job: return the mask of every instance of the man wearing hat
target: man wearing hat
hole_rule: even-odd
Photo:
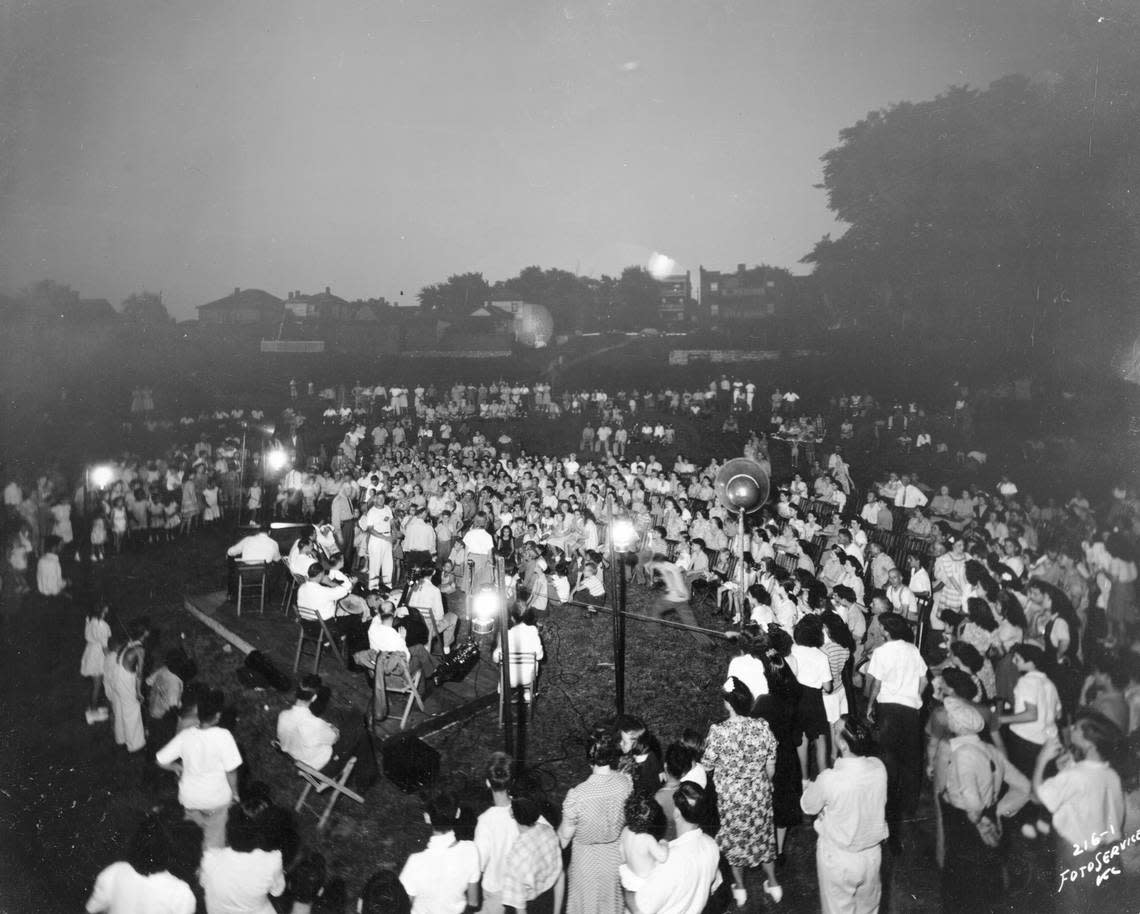
[[[944,702],[949,730],[952,734],[943,789],[939,798],[945,835],[945,860],[942,872],[942,908],[947,911],[989,911],[1003,905],[1001,870],[997,853],[1001,838],[997,804],[1006,769],[1005,759],[997,749],[981,740],[979,735],[985,725],[984,717],[970,702],[951,695]]]

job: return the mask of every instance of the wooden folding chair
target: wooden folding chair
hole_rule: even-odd
[[[439,655],[443,656],[443,641],[441,632],[438,629],[434,615],[431,609],[426,607],[409,607],[409,609],[413,609],[419,613],[424,621],[429,633],[429,637],[428,652],[432,652],[434,643],[438,640],[439,644]]]
[[[282,610],[283,614],[288,615],[291,609],[295,608],[295,603],[297,592],[301,585],[306,582],[307,578],[295,573],[289,573],[287,582],[282,601]]]
[[[306,783],[294,807],[295,812],[300,813],[302,809],[307,809],[311,812],[318,812],[306,803],[312,790],[321,795],[327,790],[332,790],[324,811],[319,815],[317,827],[319,831],[326,825],[340,796],[346,796],[363,806],[364,798],[346,786],[358,760],[354,757],[349,758],[342,769],[334,776],[329,776],[307,764],[295,759],[287,753],[275,738],[270,745],[289,760],[298,774]]]
[[[302,610],[298,609],[298,640],[295,653],[293,672],[297,673],[306,645],[311,644],[313,648],[313,674],[319,672],[319,666],[325,644],[329,645],[339,660],[347,667],[347,661],[338,644],[336,639],[330,631],[323,620],[315,616],[304,615]]]
[[[418,670],[414,677],[410,672],[407,657],[398,652],[384,652],[378,654],[373,672],[373,693],[369,711],[369,724],[373,727],[388,716],[388,694],[407,695],[407,699],[400,721],[400,730],[405,728],[413,706],[418,707],[421,712],[426,714],[425,706],[419,692],[421,674]],[[388,667],[393,667],[395,672],[387,672]]]
[[[264,614],[267,586],[267,562],[240,562],[236,563],[237,583],[236,615],[240,617],[241,613],[243,596],[246,591],[256,591],[260,601],[259,612]]]
[[[539,671],[539,663],[535,652],[511,653],[509,677],[511,688],[510,700],[515,703],[517,690],[521,688],[523,693],[523,702],[528,712],[528,716],[532,715]],[[499,724],[501,728],[504,720],[505,697],[502,693],[502,686],[500,677],[499,690]],[[530,695],[530,701],[525,697]]]

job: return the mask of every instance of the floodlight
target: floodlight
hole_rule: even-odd
[[[490,620],[498,617],[502,606],[502,600],[497,590],[492,587],[483,587],[472,596],[471,607],[472,616],[479,620]]]
[[[637,530],[633,522],[628,518],[623,517],[613,520],[611,535],[611,539],[616,550],[622,552],[629,551],[635,547],[639,538]]]
[[[112,467],[108,465],[101,465],[93,468],[90,472],[91,481],[97,489],[102,489],[106,488],[112,483],[114,476],[114,471]]]
[[[266,453],[266,466],[270,471],[275,472],[282,470],[288,464],[288,455],[283,449],[274,449]]]

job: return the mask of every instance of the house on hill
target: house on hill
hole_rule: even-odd
[[[282,300],[271,294],[259,289],[247,289],[235,288],[233,294],[197,307],[200,325],[258,328],[266,329],[280,324],[284,308]]]

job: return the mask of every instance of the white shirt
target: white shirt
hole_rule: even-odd
[[[536,662],[541,661],[544,656],[543,646],[537,626],[519,623],[511,627],[508,631],[508,641],[511,657],[516,658],[525,653],[534,653]],[[519,685],[520,673],[523,673],[523,685],[529,685],[533,680],[533,671],[528,678],[523,668],[512,662],[510,673],[512,687]],[[500,648],[495,647],[492,657],[494,662],[500,662],[501,654]]]
[[[700,914],[708,902],[710,894],[720,885],[719,860],[720,854],[716,841],[699,829],[685,832],[669,843],[669,854],[667,860],[659,864],[647,878],[636,894],[637,908],[644,914]]]
[[[827,683],[832,681],[830,662],[827,656],[821,649],[797,644],[793,644],[790,656],[792,668],[798,682],[804,687],[818,689]]]
[[[405,552],[416,551],[434,553],[436,549],[436,538],[434,529],[425,521],[417,516],[409,519],[405,525],[402,545]]]
[[[54,596],[63,592],[64,584],[60,561],[58,555],[54,553],[46,553],[38,560],[36,569],[37,589],[40,594],[47,596]]]
[[[362,530],[384,535],[391,535],[393,516],[391,508],[386,505],[382,507],[374,506],[368,510],[360,524]]]
[[[224,728],[214,726],[203,729],[198,727],[181,731],[156,754],[156,760],[165,766],[181,759],[183,770],[179,783],[178,802],[187,810],[211,810],[230,805],[233,796],[226,773],[236,770],[242,763],[242,758],[231,733]]]
[[[238,558],[242,562],[272,562],[277,561],[281,558],[280,549],[276,541],[266,533],[260,532],[246,537],[227,550],[227,556]]]
[[[906,585],[888,586],[886,593],[887,598],[894,610],[907,618],[917,618],[917,601],[913,592]]]
[[[199,880],[205,895],[206,911],[210,914],[275,914],[275,909],[267,896],[280,896],[286,887],[281,851],[254,850],[250,852],[240,852],[228,848],[210,848],[205,851],[200,865]]]
[[[282,711],[277,720],[277,739],[283,750],[296,760],[318,769],[322,768],[330,761],[338,735],[336,728],[312,713],[308,705],[300,704]]]
[[[338,601],[351,592],[351,584],[343,583],[333,586],[326,586],[311,578],[297,588],[297,605],[299,616],[310,619],[317,617],[327,621],[334,617]]]
[[[86,905],[88,914],[171,914],[195,914],[196,902],[193,892],[186,883],[167,872],[156,873],[148,876],[140,875],[128,862],[117,862],[104,869],[98,876],[91,896]]]
[[[472,528],[463,536],[463,542],[470,555],[476,555],[489,556],[492,552],[494,543],[492,537],[485,529],[479,528]]]
[[[909,484],[904,487],[900,487],[895,497],[894,505],[909,509],[926,505],[928,500],[924,493],[913,484]]]
[[[474,841],[483,870],[482,887],[484,892],[500,893],[502,889],[507,856],[519,833],[519,828],[513,817],[510,806],[491,806],[478,817],[474,837]]]
[[[1100,838],[1099,843],[1115,843],[1123,837],[1125,809],[1121,778],[1106,762],[1086,759],[1074,763],[1044,781],[1037,793],[1042,803],[1053,815],[1053,826],[1065,841],[1084,846],[1082,842],[1089,842],[1111,829],[1111,833]]]
[[[880,689],[877,699],[878,703],[893,703],[916,709],[921,707],[921,694],[919,680],[927,673],[927,666],[918,649],[908,642],[891,640],[885,643],[873,651],[866,673],[880,682]]]
[[[1019,713],[1025,709],[1027,704],[1033,704],[1037,710],[1037,719],[1031,722],[1010,724],[1010,731],[1025,740],[1042,746],[1049,736],[1055,736],[1057,732],[1056,722],[1061,710],[1060,700],[1056,687],[1045,673],[1035,670],[1023,674],[1017,681],[1014,691],[1014,712]]]
[[[768,693],[768,687],[765,670],[762,662],[748,653],[733,658],[728,665],[727,678],[735,677],[748,687],[754,699]]]
[[[453,832],[431,835],[424,851],[411,854],[398,877],[409,897],[413,899],[412,914],[463,914],[467,907],[466,894],[469,884],[480,882],[481,872],[479,853],[474,842],[457,842]]]
[[[408,599],[408,607],[429,609],[437,623],[442,621],[444,617],[444,609],[441,591],[428,579],[423,579],[413,590]]]
[[[394,653],[401,653],[406,657],[410,657],[410,652],[400,631],[382,622],[380,617],[376,616],[370,624],[368,631],[368,637],[370,649],[379,653],[389,652]]]

